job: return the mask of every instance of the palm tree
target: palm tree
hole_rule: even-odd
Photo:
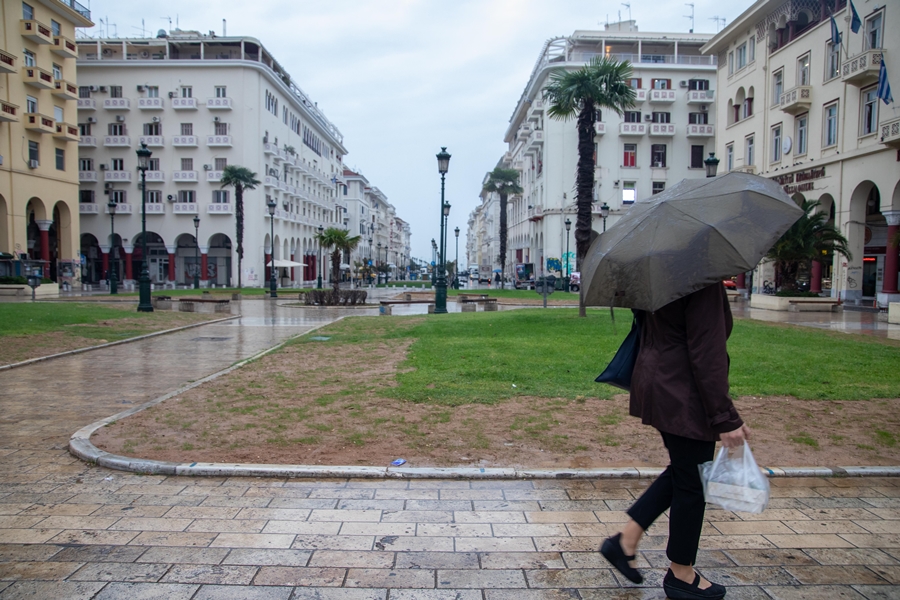
[[[768,253],[767,258],[774,261],[777,276],[781,283],[781,290],[794,291],[798,290],[797,281],[801,265],[809,269],[813,260],[821,260],[823,254],[838,253],[851,260],[847,240],[833,224],[828,223],[829,215],[815,210],[821,204],[817,201],[804,200],[799,204],[805,214],[786,231]]]
[[[519,183],[519,171],[512,169],[506,169],[497,166],[489,175],[483,187],[484,192],[497,192],[500,198],[499,249],[499,257],[501,269],[501,290],[505,281],[505,274],[507,243],[507,201],[509,196],[522,194],[523,190]]]
[[[632,72],[630,63],[617,61],[607,57],[594,57],[587,65],[575,71],[556,70],[550,74],[550,82],[543,92],[543,97],[549,102],[548,115],[556,120],[565,120],[577,115],[578,149],[578,159],[576,175],[576,192],[577,214],[575,233],[576,247],[576,267],[579,271],[590,245],[592,232],[592,208],[595,170],[594,149],[595,125],[598,109],[609,109],[621,114],[625,109],[634,106],[635,92],[629,85]],[[586,316],[582,292],[580,301],[579,316]]]
[[[222,187],[233,186],[235,191],[236,238],[238,261],[238,290],[242,287],[243,233],[244,229],[243,194],[244,190],[254,190],[261,182],[256,177],[256,173],[245,167],[234,165],[227,165],[223,171],[220,181]]]
[[[316,234],[315,238],[323,248],[334,248],[331,253],[332,273],[332,287],[335,292],[339,292],[340,272],[341,259],[343,252],[352,252],[358,245],[361,240],[360,236],[350,236],[348,231],[340,228],[330,227],[320,233]]]

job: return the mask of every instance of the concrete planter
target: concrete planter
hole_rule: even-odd
[[[750,307],[754,308],[786,312],[791,311],[834,312],[839,305],[836,306],[836,299],[830,298],[796,297],[783,297],[771,295],[759,294],[753,294],[750,299]]]
[[[30,298],[32,290],[27,284],[5,284],[0,286],[0,296],[8,296]],[[56,283],[43,283],[35,289],[35,296],[39,297],[59,296],[59,285]]]
[[[900,324],[900,302],[893,302],[889,304],[888,317],[888,322],[892,324]]]

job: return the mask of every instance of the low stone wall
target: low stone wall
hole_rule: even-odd
[[[827,312],[833,312],[840,309],[840,305],[836,305],[837,300],[833,298],[791,297],[785,297],[762,294],[753,294],[750,299],[750,307],[754,308],[778,311]]]
[[[900,302],[891,302],[888,307],[888,323],[895,324],[900,324]]]
[[[0,296],[4,296],[25,297],[30,298],[32,294],[31,288],[25,284],[4,284],[0,286]],[[39,297],[59,296],[59,285],[56,283],[43,283],[35,289],[35,296]]]

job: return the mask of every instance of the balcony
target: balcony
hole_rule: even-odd
[[[195,98],[172,98],[171,101],[173,109],[178,110],[197,110],[197,103]]]
[[[263,142],[263,150],[265,155],[275,155],[279,154],[278,150],[276,146],[267,142]]]
[[[54,90],[52,91],[52,95],[69,100],[78,100],[78,88],[73,84],[64,80],[54,80]]]
[[[512,164],[512,168],[515,170],[519,171],[523,171],[524,169],[524,161],[522,160],[514,160]]]
[[[147,215],[161,215],[165,214],[165,205],[160,202],[149,202],[144,205],[144,209]]]
[[[145,176],[146,182],[165,182],[165,171],[155,170],[156,171],[147,170]]]
[[[16,64],[16,56],[0,48],[0,73],[6,73],[10,74],[18,72]]]
[[[104,171],[104,182],[117,182],[130,183],[132,180],[132,171]]]
[[[83,215],[88,214],[100,214],[99,205],[95,203],[79,203],[79,214]]]
[[[172,205],[174,214],[199,214],[197,202],[177,202]]]
[[[645,102],[647,99],[648,90],[644,89],[634,89],[635,93],[635,105]]]
[[[715,99],[715,90],[689,90],[687,93],[687,104],[706,104],[713,103]]]
[[[130,137],[126,136],[105,136],[103,144],[106,147],[131,147],[131,141]]]
[[[164,102],[163,98],[155,97],[142,97],[138,99],[138,108],[141,110],[164,110]]]
[[[98,182],[98,171],[79,171],[79,182],[83,183],[86,182]]]
[[[544,132],[541,130],[534,130],[530,136],[526,145],[526,151],[532,153],[537,151],[543,145],[544,141]]]
[[[27,39],[38,44],[53,45],[53,38],[52,31],[50,27],[36,20],[25,20],[23,18],[20,22],[20,34]]]
[[[688,138],[712,137],[715,133],[715,129],[714,125],[704,124],[689,124],[687,127],[686,134]]]
[[[52,135],[56,133],[56,124],[53,118],[37,113],[26,113],[24,117],[25,127],[28,130],[40,133],[48,133]]]
[[[160,147],[164,146],[164,136],[143,136],[139,138],[139,143],[144,144],[148,147]]]
[[[532,132],[532,128],[531,125],[526,123],[522,125],[522,127],[518,130],[517,137],[518,141],[526,141]]]
[[[544,113],[545,105],[545,101],[541,98],[533,100],[531,104],[532,114],[536,116],[540,115]]]
[[[649,101],[653,103],[673,103],[676,99],[676,91],[672,89],[650,89]]]
[[[55,123],[55,129],[54,138],[67,141],[80,142],[79,128],[77,126],[65,123]]]
[[[792,115],[796,115],[808,111],[811,104],[811,94],[812,90],[811,86],[797,86],[782,93],[779,104],[782,111]]]
[[[223,171],[219,170],[211,170],[206,172],[206,182],[217,182],[221,181]]]
[[[0,122],[18,122],[19,118],[19,107],[16,105],[0,99]]]
[[[126,98],[108,98],[103,101],[103,107],[108,110],[130,110],[130,99]]]
[[[538,221],[543,219],[543,210],[542,205],[535,205],[527,209],[527,216],[528,220],[534,221]]]
[[[224,214],[228,215],[233,214],[233,208],[232,204],[228,203],[212,203],[207,206],[207,214]]]
[[[619,124],[619,136],[644,136],[647,132],[647,125],[644,123],[638,123],[627,122]]]
[[[116,203],[116,216],[126,214],[128,215],[133,214],[133,209],[131,205],[126,203]],[[104,206],[106,214],[109,214],[109,210],[108,206]],[[140,210],[137,211],[140,212]]]
[[[880,124],[880,139],[881,143],[894,147],[900,147],[900,118],[896,118]]]
[[[78,110],[96,110],[96,101],[92,98],[78,98],[77,102],[77,106]]]
[[[97,147],[97,138],[94,136],[80,136],[79,141],[79,147]]]
[[[197,136],[174,136],[172,139],[172,145],[176,147],[196,147],[198,144],[197,140]]]
[[[842,82],[854,85],[858,87],[862,87],[878,81],[881,63],[884,58],[885,51],[882,49],[870,49],[842,63],[841,72]]]
[[[595,131],[595,135],[604,135],[606,132],[606,123],[602,122],[595,122],[594,127]]]
[[[676,125],[669,123],[650,123],[649,134],[651,136],[662,136],[671,137],[675,135]]]
[[[198,171],[173,171],[172,181],[176,183],[197,183],[199,179],[198,178]]]
[[[265,175],[263,182],[264,187],[268,187],[279,188],[280,182],[277,177]]]
[[[77,58],[78,54],[76,43],[68,38],[63,36],[53,36],[53,46],[51,49],[52,52],[60,56],[67,58]]]
[[[224,135],[213,135],[211,136],[207,136],[207,147],[232,147],[232,136]]]
[[[206,105],[209,110],[232,110],[232,99],[227,97],[216,97],[214,98],[208,98]]]
[[[25,84],[40,89],[55,89],[55,84],[52,74],[44,69],[37,67],[22,67],[22,79]]]

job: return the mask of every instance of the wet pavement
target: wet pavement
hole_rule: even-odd
[[[488,600],[664,598],[660,583],[665,571],[666,517],[649,531],[637,558],[646,583],[635,587],[610,569],[596,550],[604,538],[620,529],[626,507],[648,486],[649,480],[388,480],[166,477],[117,472],[77,461],[64,449],[70,434],[82,426],[171,391],[305,331],[345,315],[377,314],[377,309],[314,309],[289,306],[286,298],[277,302],[255,299],[239,303],[243,318],[0,372],[0,598],[89,599],[204,599]],[[729,587],[729,599],[839,598],[849,600],[900,598],[900,478],[774,478],[770,506],[761,516],[708,509],[697,567],[706,576]],[[868,328],[864,317],[843,312],[839,329]],[[823,326],[822,314],[792,313],[811,326]],[[397,312],[425,313],[426,305],[415,305]]]

